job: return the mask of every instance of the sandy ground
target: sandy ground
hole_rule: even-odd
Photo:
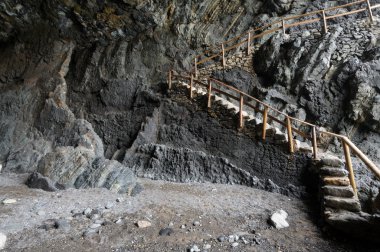
[[[277,194],[235,185],[200,184],[196,183],[186,184],[178,184],[161,181],[139,180],[144,189],[137,196],[131,197],[110,192],[106,189],[68,190],[56,192],[47,192],[37,189],[30,189],[23,184],[28,175],[0,174],[0,201],[9,198],[18,200],[13,204],[0,204],[0,231],[8,236],[5,251],[187,251],[195,245],[202,251],[376,251],[370,244],[335,238],[324,234],[316,224],[316,213],[303,201]],[[272,212],[281,209],[289,213],[288,221],[291,227],[279,230],[270,226],[267,221]],[[65,228],[45,228],[50,219],[65,221],[69,226]],[[81,213],[87,208],[98,209],[98,216],[91,219]],[[142,220],[150,221],[151,227],[138,228],[135,223]],[[172,229],[170,236],[159,236],[160,230],[168,227]],[[230,235],[237,235],[240,239],[232,242],[228,241]],[[219,236],[226,236],[226,241],[218,241]],[[100,227],[90,229],[90,226],[98,223]]]

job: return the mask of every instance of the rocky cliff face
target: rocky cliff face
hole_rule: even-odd
[[[187,71],[191,70],[192,56],[195,52],[214,44],[225,36],[232,37],[256,25],[262,24],[279,15],[321,7],[324,3],[310,5],[309,1],[246,1],[242,0],[194,1],[132,1],[80,0],[38,1],[3,1],[0,5],[0,161],[5,171],[20,172],[38,171],[67,186],[82,187],[102,186],[122,192],[130,192],[136,183],[132,170],[141,176],[182,181],[190,180],[248,184],[271,190],[288,193],[303,185],[305,180],[301,171],[306,166],[304,158],[300,157],[299,162],[291,163],[282,151],[233,134],[218,122],[180,102],[171,106],[165,91],[166,73],[171,68]],[[362,34],[344,28],[335,28],[326,36],[307,34],[286,39],[275,37],[262,46],[254,63],[259,79],[239,69],[220,74],[221,78],[238,79],[240,87],[303,119],[323,122],[323,126],[349,131],[351,126],[356,130],[354,136],[365,150],[380,161],[378,143],[379,122],[378,113],[377,56],[376,44],[372,43],[373,51],[367,51],[376,34],[369,33]],[[357,49],[344,49],[347,43],[342,37],[349,32],[359,37]],[[270,169],[282,168],[284,162],[293,172],[278,178]],[[224,166],[222,173],[217,176],[213,169]],[[248,77],[254,83],[247,87],[243,84]],[[214,126],[212,131],[204,126],[210,124]],[[188,168],[197,168],[186,173]],[[229,144],[235,148],[225,148]]]

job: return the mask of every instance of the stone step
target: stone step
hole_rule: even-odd
[[[328,185],[322,187],[323,192],[325,195],[338,197],[345,198],[351,198],[355,196],[354,192],[351,186],[332,186]]]
[[[361,211],[361,206],[359,202],[356,198],[345,198],[330,196],[326,196],[324,197],[325,205],[326,207],[330,207],[336,209],[340,209],[349,211],[353,212],[357,212]]]
[[[341,159],[334,155],[330,153],[321,153],[319,156],[320,160],[320,164],[323,166],[337,167],[341,167],[345,164],[344,163]]]
[[[294,140],[295,142],[295,150],[301,152],[309,153],[313,152],[313,148],[306,142],[303,142],[298,140]]]
[[[320,168],[320,174],[323,176],[341,177],[347,177],[348,173],[348,171],[344,169],[340,168],[327,166],[324,166]]]
[[[349,181],[348,177],[332,177],[328,176],[323,178],[324,185],[341,186],[348,186],[350,185],[350,181]]]

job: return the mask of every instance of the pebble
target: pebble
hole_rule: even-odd
[[[224,236],[220,236],[216,239],[220,242],[224,242],[226,239],[226,237]]]
[[[60,230],[64,230],[62,231],[68,232],[71,228],[71,226],[68,220],[62,219],[60,219],[55,221],[55,228],[59,229]]]
[[[43,222],[43,223],[41,227],[47,231],[49,231],[51,229],[56,228],[56,220],[54,219],[48,219],[44,221]]]
[[[142,220],[144,221],[139,221],[135,224],[140,228],[144,228],[152,226],[150,225],[152,224],[148,221]]]
[[[7,238],[5,234],[1,233],[0,234],[0,250],[4,249],[5,247]]]
[[[236,247],[240,244],[237,242],[235,242],[231,244],[232,247]]]
[[[121,225],[123,224],[123,220],[121,219],[119,219],[115,221],[116,224]]]
[[[184,223],[182,226],[181,224],[181,229],[185,229],[186,227],[186,225]]]
[[[159,233],[160,236],[169,236],[174,232],[172,228],[164,228],[160,230]]]
[[[193,224],[193,226],[200,226],[202,224],[198,221],[194,221]]]
[[[122,198],[118,198],[117,197],[116,202],[120,203],[124,201],[123,200]]]
[[[37,213],[37,215],[42,216],[44,216],[46,214],[45,211],[41,210],[40,209]]]
[[[106,209],[110,209],[113,208],[114,204],[110,202],[108,202],[105,207]]]
[[[89,229],[83,232],[83,237],[88,237],[93,235],[97,233],[97,230],[95,229]]]
[[[89,216],[91,214],[92,210],[90,208],[87,208],[83,211],[83,215]]]
[[[205,244],[203,248],[205,250],[211,249],[211,245],[209,244]]]
[[[190,249],[190,252],[200,252],[200,250],[197,245],[193,245]]]
[[[90,217],[91,220],[96,220],[100,218],[100,215],[98,214],[94,214],[90,215]]]
[[[102,226],[100,225],[102,224],[93,223],[95,224],[90,225],[91,230],[92,229],[96,229]]]
[[[4,204],[13,204],[17,202],[17,200],[15,199],[5,199],[1,202]]]

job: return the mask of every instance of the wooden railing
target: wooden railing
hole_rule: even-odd
[[[250,54],[251,50],[251,45],[254,40],[276,32],[281,31],[286,34],[287,29],[313,23],[322,22],[323,32],[327,34],[328,28],[328,21],[332,19],[345,16],[367,11],[370,21],[373,22],[373,15],[372,10],[380,7],[380,4],[371,5],[370,0],[361,0],[339,6],[328,8],[294,16],[284,17],[280,20],[258,28],[249,30],[249,31],[226,41],[215,47],[210,49],[194,57],[194,73],[197,78],[198,69],[200,65],[210,61],[218,57],[221,57],[222,66],[226,67],[226,53],[243,45],[247,45],[247,54]],[[337,11],[353,6],[354,10],[348,11],[341,13],[330,15],[332,11]],[[291,22],[300,19],[306,19],[298,22]],[[361,6],[365,3],[365,7]]]
[[[289,149],[290,153],[295,153],[294,142],[294,134],[297,134],[303,138],[312,141],[313,157],[314,159],[318,159],[318,140],[324,135],[337,138],[341,141],[345,157],[346,167],[349,173],[350,183],[356,194],[357,190],[351,158],[351,151],[375,174],[378,179],[380,179],[380,169],[359,149],[351,141],[348,137],[330,132],[322,130],[318,126],[290,116],[257,99],[227,84],[209,77],[206,83],[196,79],[192,76],[182,76],[169,71],[168,76],[168,82],[169,90],[172,89],[173,79],[177,79],[179,81],[185,81],[190,84],[189,93],[189,97],[193,99],[193,88],[195,84],[199,85],[207,89],[207,107],[211,109],[212,103],[212,93],[219,93],[239,102],[239,127],[244,128],[244,119],[243,112],[244,106],[246,106],[261,114],[263,118],[262,127],[262,132],[261,136],[262,140],[266,140],[266,135],[268,119],[278,123],[286,128],[288,137]],[[299,127],[295,127],[294,123],[308,127],[312,130],[306,132]],[[279,119],[280,115],[284,116],[285,119]],[[232,91],[232,94],[221,89]],[[276,115],[272,115],[273,111]]]

